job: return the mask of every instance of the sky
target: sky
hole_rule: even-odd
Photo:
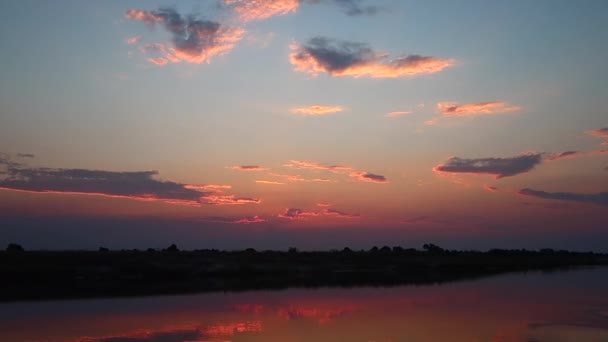
[[[175,243],[186,249],[221,248],[300,249],[367,248],[377,245],[418,247],[426,241],[457,249],[522,248],[555,248],[608,251],[608,118],[605,101],[608,92],[608,22],[606,1],[531,1],[272,0],[124,1],[24,1],[2,1],[0,14],[1,62],[0,76],[0,245],[16,242],[28,249],[160,248]]]

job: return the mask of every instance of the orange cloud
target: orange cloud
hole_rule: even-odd
[[[189,184],[184,186],[187,189],[202,190],[206,190],[221,191],[221,189],[231,189],[232,187],[231,185],[205,184],[199,184],[201,185],[193,184]]]
[[[227,168],[234,170],[241,171],[264,171],[269,169],[265,168],[255,165],[244,165],[238,166],[228,166]]]
[[[313,116],[329,114],[343,111],[345,109],[341,106],[329,106],[313,105],[313,106],[294,108],[290,110],[292,113],[296,113],[308,115],[315,115]]]
[[[379,183],[386,183],[388,182],[386,178],[382,175],[378,175],[366,172],[352,172],[351,174],[350,172],[350,177],[354,178],[360,181],[366,182]]]
[[[240,28],[226,27],[217,22],[197,19],[193,15],[182,16],[173,9],[167,8],[155,11],[129,10],[125,13],[128,19],[142,21],[150,26],[161,24],[173,35],[172,40],[173,47],[158,43],[147,45],[146,51],[154,50],[163,56],[156,58],[152,58],[148,60],[158,65],[164,65],[168,63],[188,62],[197,64],[210,62],[212,57],[224,54],[232,50],[237,42],[242,38],[246,31]]]
[[[385,117],[396,117],[406,115],[413,113],[413,111],[394,111],[386,114]]]
[[[277,185],[284,185],[285,183],[273,181],[261,180],[257,180],[254,182],[262,184]]]
[[[240,20],[245,21],[263,20],[274,16],[278,16],[296,12],[296,11],[300,4],[300,0],[253,0],[255,1],[247,0],[224,0],[225,4],[233,7],[234,11],[238,13]]]
[[[437,107],[443,115],[450,116],[472,116],[493,114],[518,111],[522,108],[510,105],[504,102],[493,101],[491,102],[472,103],[466,104],[460,104],[453,102],[441,102],[437,104]]]
[[[327,73],[333,76],[341,76],[383,78],[394,78],[436,73],[455,64],[454,60],[427,56],[413,55],[404,56],[391,60],[387,60],[388,55],[375,52],[365,44],[360,43],[334,40],[323,37],[314,37],[305,44],[291,44],[290,61],[296,71],[304,72],[316,76],[321,73]]]
[[[284,213],[277,215],[278,217],[287,219],[291,220],[302,219],[305,217],[310,216],[318,216],[319,214],[320,213],[312,212],[307,212],[300,209],[294,208],[287,208]]]
[[[352,167],[348,166],[338,165],[324,165],[316,162],[308,161],[294,160],[290,160],[288,164],[283,165],[283,166],[301,169],[324,170],[326,170],[334,172],[338,172],[352,170]]]

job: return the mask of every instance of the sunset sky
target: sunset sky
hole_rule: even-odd
[[[171,2],[145,1],[19,1],[0,3],[0,28],[2,59],[0,66],[0,245],[16,241],[27,249],[88,248],[159,248],[174,243],[183,248],[319,249],[402,245],[415,248],[428,241],[449,248],[555,248],[608,251],[608,65],[608,1],[537,1],[207,0]]]

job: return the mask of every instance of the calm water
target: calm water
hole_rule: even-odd
[[[152,342],[181,341],[213,342],[268,341],[359,341],[363,342],[438,341],[608,341],[608,267],[553,273],[512,274],[472,281],[417,287],[334,289],[263,291],[122,299],[86,300],[0,304],[0,341],[103,341],[107,342],[140,341]]]

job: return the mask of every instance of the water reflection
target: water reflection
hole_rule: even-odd
[[[0,304],[0,341],[115,342],[151,342],[188,341],[192,342],[345,341],[379,342],[417,341],[608,341],[608,298],[604,295],[608,284],[608,268],[546,274],[542,273],[514,274],[479,280],[434,286],[384,288],[324,289],[294,289],[282,291],[227,293],[141,298]]]

